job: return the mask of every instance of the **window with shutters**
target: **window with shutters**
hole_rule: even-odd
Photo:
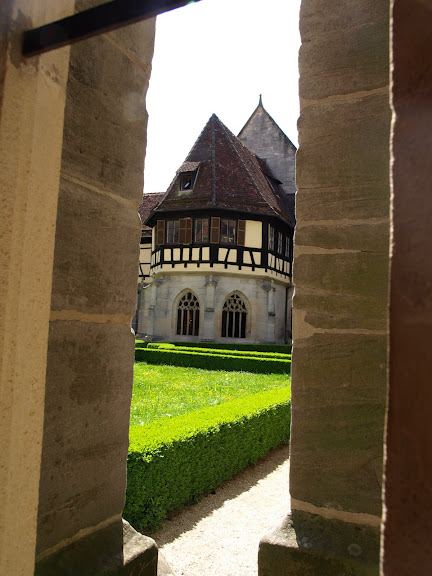
[[[228,244],[236,244],[236,224],[237,224],[235,220],[225,219],[221,219],[221,230],[220,239],[221,243]]]
[[[218,217],[212,217],[211,220],[210,243],[219,243],[220,239],[220,218]]]
[[[195,243],[207,243],[209,240],[209,224],[208,217],[204,219],[195,219],[195,224],[194,239]]]
[[[196,296],[191,292],[189,291],[180,299],[177,310],[177,335],[190,336],[198,336],[199,332],[199,316],[200,312],[199,307],[199,302]]]
[[[238,220],[237,239],[237,244],[240,246],[245,246],[246,221],[244,220]]]
[[[156,232],[156,244],[159,245],[163,245],[165,242],[165,220],[159,220],[157,221]]]
[[[240,293],[234,292],[224,303],[222,314],[222,324],[221,337],[232,338],[246,338],[246,331],[247,309],[244,301]]]
[[[166,236],[166,240],[167,244],[175,244],[179,243],[179,220],[171,220],[166,222],[166,228],[167,232]]]

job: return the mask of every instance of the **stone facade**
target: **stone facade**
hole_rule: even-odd
[[[260,552],[260,575],[351,574],[360,576],[378,574],[381,512],[383,444],[386,391],[390,182],[389,183],[390,141],[388,2],[324,3],[320,0],[311,0],[301,5],[300,89],[299,148],[297,155],[297,221],[293,276],[295,285],[293,331],[291,464],[290,472],[291,515],[277,533],[264,538]]]
[[[234,285],[232,275],[208,274],[176,274],[158,275],[153,282],[144,289],[140,298],[139,321],[148,327],[147,337],[153,340],[221,341],[223,305],[233,292],[240,294],[248,308],[246,331],[246,338],[230,338],[230,343],[255,342],[268,342],[283,341],[288,327],[285,321],[285,314],[276,314],[276,310],[285,310],[289,302],[285,283],[267,279],[247,276],[236,279]],[[180,298],[189,290],[198,298],[200,313],[200,331],[198,336],[184,336],[177,333],[177,311]]]

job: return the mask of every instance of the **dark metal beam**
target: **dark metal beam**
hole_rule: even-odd
[[[114,0],[38,28],[24,32],[23,43],[23,55],[28,57],[40,54],[58,48],[104,33],[117,29],[126,25],[157,16],[157,15],[200,0]]]

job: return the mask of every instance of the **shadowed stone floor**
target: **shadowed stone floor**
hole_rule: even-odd
[[[261,537],[273,527],[281,523],[289,512],[289,446],[281,446],[273,451],[255,465],[238,474],[232,479],[224,483],[195,506],[187,506],[164,522],[158,531],[149,535],[156,540],[160,551],[159,576],[167,576],[173,574],[177,576],[256,576],[258,547]]]

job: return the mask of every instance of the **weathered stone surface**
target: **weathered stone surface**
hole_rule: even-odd
[[[65,576],[133,576],[137,574],[141,576],[157,576],[157,561],[158,553],[156,543],[151,539],[136,532],[127,522],[119,520],[102,529],[86,536],[47,558],[38,562],[35,568],[35,576],[57,576],[61,574]]]
[[[115,193],[130,200],[138,206],[142,198],[143,182],[143,161],[146,142],[147,113],[145,107],[145,96],[149,80],[148,71],[144,70],[104,37],[98,37],[75,45],[71,48],[70,70],[65,114],[64,141],[62,163],[62,171],[95,186],[100,189]]]
[[[300,29],[302,37],[302,42],[306,43],[320,34],[327,33],[340,32],[347,29],[354,30],[358,27],[363,27],[367,28],[372,27],[374,23],[387,19],[389,15],[389,6],[387,2],[383,0],[376,1],[372,0],[351,1],[342,3],[337,0],[309,0],[301,4],[300,19]],[[302,65],[301,70],[301,77],[308,72]],[[333,68],[338,69],[338,60],[332,62]],[[388,67],[388,60],[382,65]],[[386,36],[384,36],[381,41],[385,42]],[[345,75],[349,70],[344,70]]]
[[[0,5],[0,195],[1,217],[0,248],[0,530],[0,575],[33,575],[38,501],[47,347],[51,284],[64,108],[69,55],[67,49],[53,51],[41,57],[26,59],[22,56],[23,31],[63,17],[74,8],[71,0],[51,1],[1,0]]]
[[[119,29],[109,33],[107,36],[122,48],[130,52],[140,61],[144,68],[150,76],[151,64],[150,60],[153,54],[155,31],[155,18],[151,18],[134,24],[130,24]],[[75,7],[77,11],[82,11],[106,3],[106,0],[76,0]]]
[[[50,327],[46,386],[44,431],[41,469],[37,553],[42,552],[64,539],[74,536],[78,531],[97,524],[122,513],[125,495],[129,418],[132,389],[132,378],[134,347],[134,340],[128,326],[58,321],[51,323]]]
[[[297,511],[293,511],[286,521],[281,526],[262,538],[260,543],[258,560],[259,568],[259,576],[367,576],[378,576],[379,544],[379,529],[342,522],[335,520],[326,520],[317,515]]]
[[[302,253],[302,246],[322,248],[333,250],[359,251],[371,253],[379,253],[388,255],[389,249],[389,222],[387,217],[375,221],[370,218],[368,222],[363,220],[359,223],[354,220],[346,223],[341,223],[336,220],[331,220],[322,224],[315,224],[309,225],[303,221],[297,223],[295,235],[297,252]]]
[[[292,394],[294,399],[292,407],[291,457],[293,463],[297,461],[300,465],[291,467],[290,492],[296,499],[312,503],[316,506],[377,515],[381,515],[381,492],[382,438],[386,388],[386,336],[373,335],[331,334],[326,333],[295,342],[295,360],[292,367]]]
[[[346,184],[348,188],[363,186],[376,186],[380,191],[383,183],[389,184],[389,146],[390,110],[387,94],[373,95],[365,97],[325,102],[303,108],[298,122],[300,147],[297,153],[296,179],[299,192],[297,196],[296,214],[299,221],[303,218],[301,189],[319,189],[334,186],[341,188]],[[346,213],[343,201],[334,211],[333,219],[353,216]],[[388,216],[389,189],[387,187],[387,212]],[[377,216],[384,216],[381,211]]]
[[[51,305],[54,310],[70,309],[82,312],[111,314],[118,313],[133,315],[136,303],[136,288],[137,266],[139,254],[140,223],[138,215],[134,206],[94,192],[82,186],[62,179],[60,188],[55,250],[52,301]]]
[[[357,24],[351,28],[340,29],[335,31],[325,30],[325,33],[312,35],[309,41],[303,43],[299,53],[299,60],[307,62],[307,68],[300,83],[300,98],[307,100],[314,100],[332,96],[366,92],[388,86],[388,47],[382,41],[383,37],[388,37],[389,30],[388,23],[388,7],[381,3],[382,18],[367,26]],[[339,2],[338,7],[342,10],[351,11],[351,6]],[[325,21],[333,16],[331,9],[327,8]],[[338,67],[334,66],[334,62],[338,62]],[[325,22],[321,21],[320,26]]]
[[[336,0],[310,0],[301,4],[300,19],[300,28],[302,39],[302,44],[299,55],[299,63],[301,70],[299,89],[301,101],[312,100],[369,91],[388,86],[389,54],[389,3],[384,1],[366,0],[359,2],[340,2]],[[323,127],[331,130],[332,125],[323,122]]]
[[[376,254],[368,252],[344,252],[333,254],[304,254],[295,258],[294,271],[296,279],[295,310],[305,312],[304,321],[313,328],[366,329],[386,330],[387,322],[387,298],[388,258],[387,254]]]
[[[296,198],[296,211],[301,210],[301,217],[298,222],[318,220],[328,220],[336,223],[338,218],[366,219],[371,218],[389,218],[389,183],[386,175],[385,180],[367,183],[352,182],[347,179],[340,183],[335,181],[330,185],[304,187]]]

